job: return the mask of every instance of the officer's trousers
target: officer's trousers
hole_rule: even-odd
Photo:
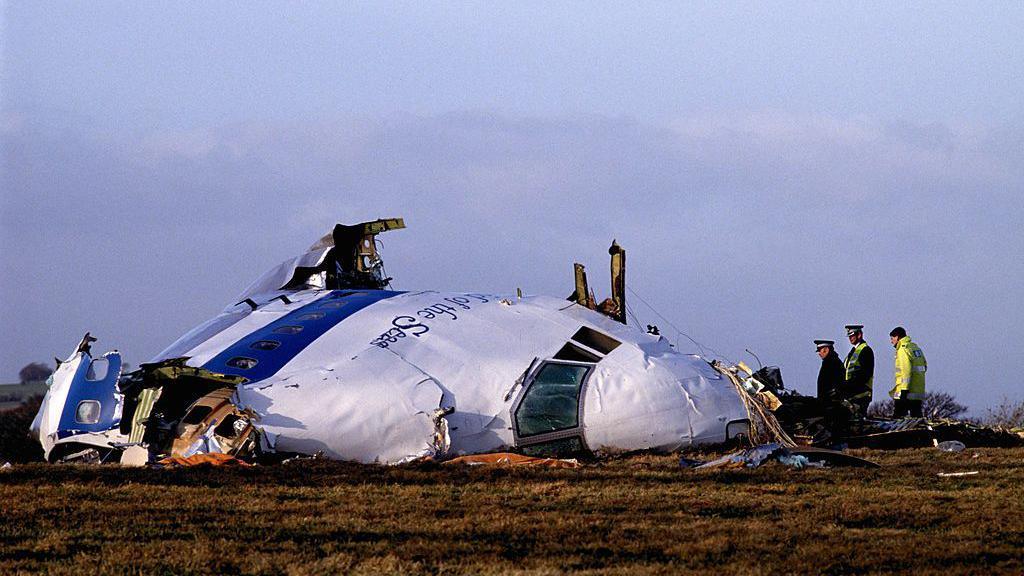
[[[893,418],[917,417],[922,417],[922,400],[916,399],[917,400],[904,399],[907,393],[904,391],[900,393],[900,398],[894,399],[894,409]]]

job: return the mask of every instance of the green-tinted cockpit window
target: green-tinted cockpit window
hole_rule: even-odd
[[[530,385],[517,410],[515,416],[519,437],[525,437],[574,428],[579,426],[579,412],[580,390],[589,367],[564,364],[549,363],[542,367]]]

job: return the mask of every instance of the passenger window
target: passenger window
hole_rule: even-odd
[[[330,300],[320,305],[320,308],[327,309],[338,309],[343,307],[347,305],[347,302],[343,300]]]
[[[280,344],[280,342],[269,340],[261,340],[255,342],[250,345],[250,348],[263,351],[268,351],[276,349]]]
[[[277,334],[287,334],[292,335],[297,334],[302,331],[303,327],[299,326],[290,325],[288,326],[281,326],[274,329],[273,332]]]
[[[318,320],[324,318],[325,314],[321,312],[312,312],[314,313],[303,314],[296,319],[299,321],[309,321]]]
[[[98,401],[92,400],[84,400],[79,403],[76,409],[75,416],[76,422],[83,424],[96,424],[99,420],[101,409],[101,405]]]
[[[254,359],[245,357],[236,357],[231,359],[226,362],[227,365],[233,367],[246,370],[253,368],[257,365],[258,361]]]
[[[542,367],[531,383],[517,409],[515,415],[519,437],[525,437],[574,428],[579,425],[579,410],[580,390],[589,367],[555,363],[549,363]]]
[[[109,368],[109,362],[107,358],[97,358],[99,359],[92,360],[88,368],[86,376],[86,380],[91,381],[99,381],[104,380],[107,376]]]

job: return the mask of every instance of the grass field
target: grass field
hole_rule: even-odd
[[[677,458],[644,456],[614,460],[573,470],[472,468],[425,465],[386,468],[313,461],[265,467],[160,470],[26,464],[0,471],[0,572],[68,574],[99,573],[255,573],[278,574],[335,573],[481,574],[582,572],[627,574],[702,572],[753,574],[802,573],[1023,573],[1024,562],[1024,449],[970,449],[956,455],[920,448],[895,452],[854,451],[883,465],[883,469],[792,470],[773,463],[757,469],[705,471],[678,468]],[[938,471],[975,471],[979,475],[938,479]]]
[[[13,383],[7,384],[0,384],[0,403],[10,404],[12,403],[16,404],[37,395],[42,395],[46,393],[47,387],[44,382],[30,382],[22,384]]]

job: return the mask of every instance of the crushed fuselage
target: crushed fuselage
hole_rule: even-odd
[[[141,368],[117,381],[118,415],[102,420],[109,435],[105,450],[145,447],[151,458],[219,452],[245,458],[298,453],[365,462],[394,463],[420,458],[502,451],[549,455],[679,449],[693,444],[721,442],[750,430],[742,390],[700,358],[679,353],[665,339],[623,324],[624,291],[622,252],[618,249],[617,313],[606,315],[591,309],[592,295],[572,301],[540,296],[508,297],[481,292],[390,291],[373,240],[375,233],[405,226],[398,218],[336,229],[304,253],[265,274],[218,316],[190,331]],[[55,435],[71,442],[82,430],[49,416],[38,430],[41,439]],[[55,376],[49,405],[56,406],[60,390],[88,387],[69,367]],[[92,361],[78,352],[64,364]]]

